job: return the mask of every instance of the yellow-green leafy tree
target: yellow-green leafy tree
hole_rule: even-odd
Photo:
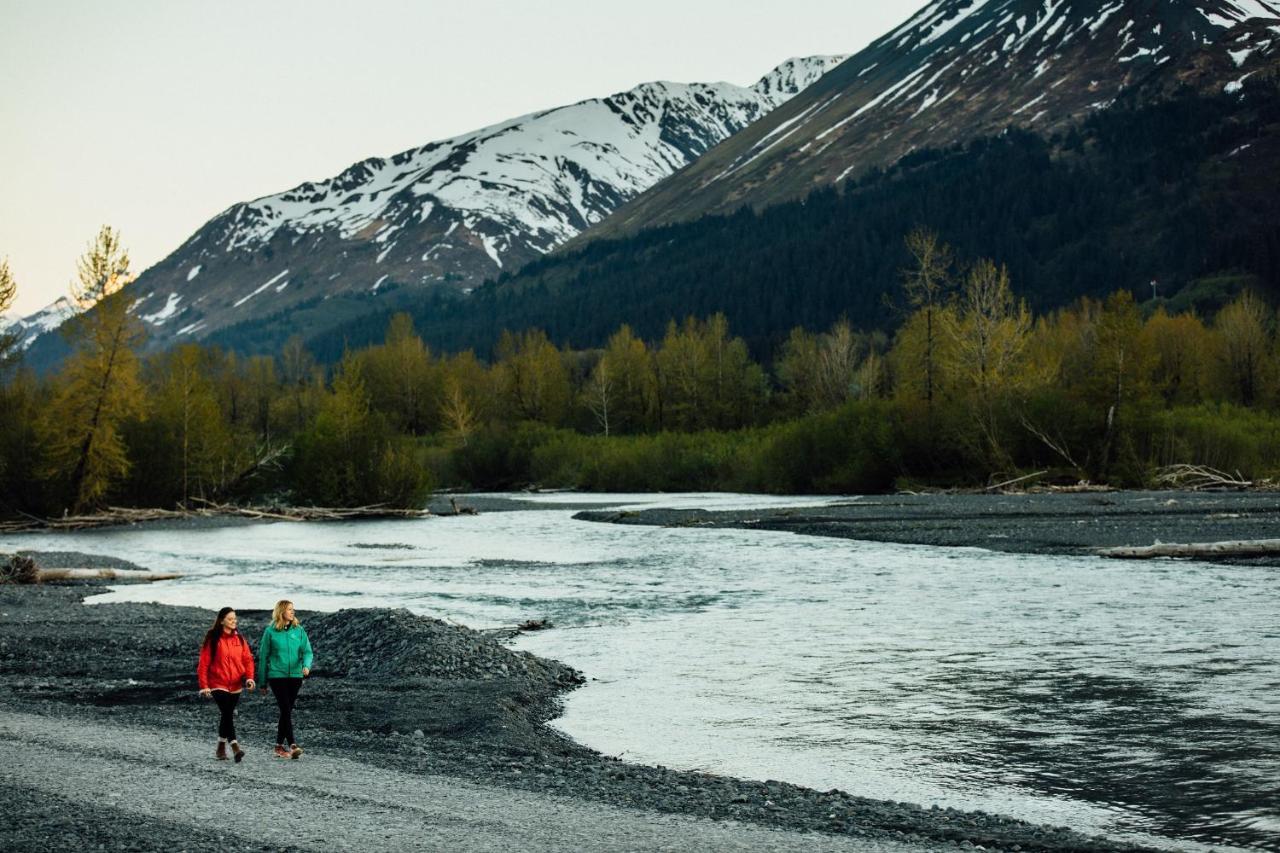
[[[155,465],[168,482],[154,484],[159,492],[176,494],[184,506],[192,497],[213,498],[235,478],[241,467],[230,427],[210,376],[217,353],[189,343],[163,354],[155,360],[155,387],[148,419],[152,428],[153,441],[147,462],[137,463]]]
[[[364,350],[361,354],[364,365],[364,373],[374,408],[388,415],[398,430],[415,435],[423,435],[437,426],[441,400],[441,377],[429,350],[414,330],[412,318],[407,313],[398,313],[390,320],[384,343]]]
[[[289,432],[296,433],[304,430],[314,418],[324,396],[324,371],[318,365],[299,335],[293,335],[285,343],[280,356],[282,380],[286,400],[284,421]]]
[[[662,425],[683,429],[736,428],[752,422],[765,401],[767,386],[763,371],[751,358],[745,342],[729,335],[727,319],[720,313],[703,322],[689,316],[681,326],[671,322],[656,358]]]
[[[1277,368],[1271,341],[1272,311],[1262,300],[1250,291],[1246,291],[1220,311],[1214,321],[1213,328],[1217,358],[1217,387],[1222,397],[1245,406],[1253,406],[1261,402]]]
[[[1196,403],[1202,399],[1206,387],[1211,347],[1210,334],[1201,320],[1191,312],[1171,316],[1159,307],[1143,324],[1140,343],[1151,354],[1154,361],[1152,379],[1156,390],[1168,406]]]
[[[854,331],[846,319],[841,318],[826,334],[814,335],[800,328],[793,329],[781,352],[776,370],[790,411],[796,414],[810,414],[834,409],[849,399],[879,396],[886,390],[887,370],[885,361],[866,338]]]
[[[1089,359],[1088,378],[1081,387],[1084,398],[1102,418],[1102,437],[1095,466],[1098,474],[1105,479],[1111,477],[1113,464],[1124,454],[1132,462],[1134,419],[1136,414],[1151,404],[1155,391],[1152,379],[1156,360],[1153,352],[1148,349],[1142,333],[1143,323],[1140,311],[1129,291],[1117,291],[1106,298],[1094,324]]]
[[[650,421],[655,407],[656,395],[656,379],[652,364],[652,358],[644,341],[636,337],[629,326],[624,325],[610,337],[603,352],[588,376],[582,391],[583,402],[604,434],[642,430]]]
[[[280,384],[277,375],[275,358],[260,355],[249,358],[243,366],[246,389],[249,424],[258,441],[268,444],[272,442],[277,418],[275,412],[280,394]]]
[[[496,405],[495,376],[481,364],[471,350],[447,358],[442,365],[443,389],[439,413],[442,428],[453,443],[459,446],[467,446],[473,434],[493,416]]]
[[[559,350],[540,329],[532,329],[516,334],[504,332],[498,345],[499,369],[507,408],[519,418],[555,426],[564,422],[572,396],[569,374]]]
[[[819,337],[801,327],[794,327],[782,346],[775,367],[776,376],[783,393],[783,401],[789,412],[794,415],[814,413],[822,410],[821,356]]]
[[[49,474],[66,484],[69,508],[78,512],[95,506],[113,484],[130,469],[120,427],[129,418],[139,416],[146,407],[136,351],[145,337],[141,324],[129,311],[129,301],[122,289],[129,280],[129,259],[116,230],[104,226],[79,261],[77,281],[73,285],[73,297],[83,313],[63,326],[74,349],[56,381],[57,390],[44,420]]]
[[[1007,470],[1011,463],[1002,426],[1015,393],[1025,387],[1027,376],[1024,356],[1031,326],[1031,315],[1024,302],[1013,295],[1007,269],[983,258],[974,265],[967,274],[954,313],[943,313],[944,330],[948,339],[946,371],[969,410],[976,430],[976,446],[986,463],[994,470]]]
[[[382,414],[372,409],[358,358],[348,355],[338,368],[331,392],[324,395],[313,423],[299,436],[294,461],[294,485],[298,499],[333,506],[384,505],[405,508],[419,508],[429,492],[430,475],[418,457],[411,438],[396,435]]]

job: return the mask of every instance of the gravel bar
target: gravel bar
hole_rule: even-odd
[[[829,506],[737,511],[651,509],[638,511],[592,510],[576,513],[575,519],[635,525],[759,529],[872,541],[952,547],[979,547],[996,551],[1039,554],[1091,554],[1104,547],[1147,546],[1156,543],[1191,543],[1280,538],[1280,492],[1090,492],[1005,495],[896,495],[859,498]],[[1280,559],[1271,557],[1235,561],[1280,566]]]
[[[560,663],[510,649],[496,632],[479,632],[395,609],[301,614],[318,653],[316,669],[302,691],[294,722],[307,753],[299,763],[269,759],[275,716],[274,700],[256,695],[242,699],[236,725],[250,756],[241,767],[213,761],[216,710],[194,690],[195,650],[213,612],[152,604],[80,604],[94,584],[0,586],[0,679],[0,780],[6,792],[0,811],[0,849],[220,849],[226,846],[503,849],[657,850],[742,849],[891,851],[978,848],[989,850],[1106,851],[1142,848],[991,814],[856,797],[840,791],[820,792],[777,781],[753,781],[625,763],[572,742],[545,724],[560,712],[559,697],[582,682],[583,675]],[[243,633],[256,640],[269,614],[240,610]],[[83,555],[59,554],[50,563],[83,560]]]

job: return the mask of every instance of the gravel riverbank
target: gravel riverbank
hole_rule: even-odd
[[[639,511],[587,510],[574,515],[581,520],[639,525],[759,529],[872,541],[955,547],[966,546],[1006,552],[1042,554],[1090,554],[1103,547],[1275,538],[1280,537],[1280,492],[1105,492],[1002,495],[907,495],[871,496],[825,507],[738,511],[652,509]],[[1280,558],[1259,558],[1252,562],[1280,566]]]
[[[457,849],[497,849],[517,838],[525,849],[675,849],[916,850],[955,846],[1007,850],[1100,851],[1138,848],[997,816],[814,791],[779,782],[757,782],[622,763],[573,743],[544,724],[558,713],[558,697],[582,681],[583,675],[564,665],[505,647],[501,634],[478,632],[401,611],[357,610],[303,615],[318,653],[316,670],[304,688],[295,720],[308,756],[296,764],[269,758],[275,708],[270,697],[245,697],[237,726],[251,754],[242,767],[212,761],[216,713],[194,690],[194,650],[213,613],[151,604],[81,605],[87,585],[0,586],[0,722],[0,750],[19,759],[0,762],[6,795],[0,814],[0,846],[156,848],[214,849],[234,838],[237,843],[336,847],[469,845]],[[241,629],[255,642],[268,614],[241,610]],[[271,798],[281,773],[290,780],[284,806],[251,807]],[[38,555],[43,566],[86,564],[85,554]],[[286,822],[294,813],[314,816],[310,827]],[[288,826],[285,837],[267,839],[271,826]],[[209,816],[235,814],[234,826]],[[333,825],[314,825],[329,812]]]

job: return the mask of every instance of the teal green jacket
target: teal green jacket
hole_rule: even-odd
[[[278,678],[303,678],[303,668],[310,670],[313,662],[313,654],[311,645],[305,629],[300,626],[289,626],[283,630],[276,629],[273,624],[268,624],[263,634],[258,651],[258,674],[261,679]]]

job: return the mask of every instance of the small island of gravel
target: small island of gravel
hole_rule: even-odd
[[[711,511],[697,509],[585,510],[574,516],[582,520],[637,525],[756,529],[869,541],[949,547],[978,547],[996,551],[1036,554],[1092,554],[1107,547],[1280,538],[1280,492],[1073,492],[983,495],[967,494],[936,494],[867,496],[820,507]],[[1251,560],[1259,564],[1280,565],[1280,558],[1266,557]]]

